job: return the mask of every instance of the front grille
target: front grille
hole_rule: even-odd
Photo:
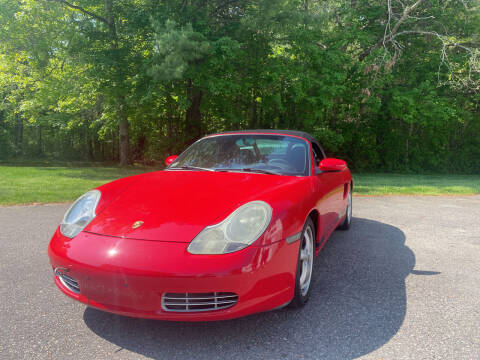
[[[59,274],[56,276],[58,276],[62,284],[67,288],[73,292],[77,294],[80,294],[80,288],[78,282],[73,278],[65,274]]]
[[[238,295],[230,292],[212,292],[208,293],[164,293],[162,296],[162,308],[164,311],[175,312],[192,312],[211,311],[225,309],[230,307],[237,303],[238,299]]]

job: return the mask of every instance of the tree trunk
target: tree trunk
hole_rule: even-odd
[[[119,100],[118,110],[119,122],[119,145],[120,165],[127,165],[129,162],[129,125],[127,115],[125,109],[125,100],[122,95]]]
[[[87,156],[90,161],[93,161],[94,159],[94,145],[92,139],[91,135],[90,137],[90,132],[88,126],[88,124],[85,129],[85,139],[87,151]]]
[[[409,150],[409,140],[412,135],[413,131],[413,123],[410,123],[408,133],[408,135],[406,139],[405,148],[405,165],[407,170],[409,167],[409,155],[410,157]]]
[[[174,137],[173,128],[173,106],[172,102],[173,100],[170,94],[167,94],[166,99],[167,103],[167,107],[166,112],[167,110],[166,119],[166,131],[167,139],[170,143],[172,141]]]
[[[37,133],[37,155],[41,156],[43,152],[42,135],[42,129],[40,125],[37,125],[36,129]]]
[[[146,136],[144,135],[140,135],[137,140],[136,151],[135,156],[135,160],[139,160],[140,161],[144,160],[144,155],[147,142]]]
[[[23,118],[18,113],[16,116],[16,143],[17,153],[21,155],[23,152],[23,127],[24,129]]]
[[[169,140],[173,138],[172,118],[172,117],[170,112],[168,112],[167,115],[167,137]]]
[[[117,101],[117,112],[119,127],[119,149],[120,165],[126,165],[130,162],[129,149],[129,124],[126,111],[126,103],[124,95],[119,95]],[[111,47],[114,51],[118,49],[118,38],[116,30],[115,20],[113,6],[113,0],[105,0],[104,4],[107,23],[109,27],[111,39]],[[117,62],[117,71],[120,72],[119,64]]]
[[[111,152],[111,159],[112,161],[116,161],[117,159],[117,153],[116,149],[117,145],[117,132],[114,130],[112,130],[112,135]]]
[[[186,134],[187,144],[193,143],[194,141],[202,136],[202,126],[201,122],[202,118],[200,109],[203,93],[199,88],[194,86],[190,78],[187,82],[187,96],[190,102],[190,105],[186,113]]]
[[[257,122],[258,118],[257,113],[257,103],[255,95],[253,96],[252,107],[252,114],[250,126],[253,130],[254,129],[257,127]]]

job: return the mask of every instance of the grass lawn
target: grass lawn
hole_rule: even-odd
[[[151,167],[147,168],[134,167],[130,168],[104,167],[35,166],[20,166],[0,165],[0,205],[26,204],[37,203],[62,202],[72,201],[85,192],[95,187],[118,178],[155,170]],[[412,175],[390,174],[354,174],[355,186],[355,193],[362,195],[434,195],[457,194],[480,194],[480,176],[474,175]]]
[[[422,175],[400,174],[354,174],[354,193],[362,195],[463,195],[480,194],[480,175]]]
[[[129,168],[107,167],[60,167],[38,166],[6,166],[0,165],[0,205],[26,204],[37,203],[65,202],[72,201],[87,191],[100,185],[119,178],[155,170],[154,168]]]

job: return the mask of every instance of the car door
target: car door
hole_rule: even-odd
[[[321,160],[325,158],[325,155],[318,143],[312,142],[312,149],[314,157],[314,168],[311,175],[314,177],[314,190],[317,203],[316,207],[320,215],[320,229],[318,242],[322,243],[327,235],[333,231],[336,224],[342,211],[344,187],[341,180],[342,176],[339,172],[321,172],[318,167]]]

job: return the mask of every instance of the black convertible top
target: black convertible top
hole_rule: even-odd
[[[307,133],[302,131],[291,130],[287,130],[265,129],[258,129],[256,130],[245,130],[231,131],[223,132],[215,134],[216,135],[225,134],[246,133],[269,133],[282,135],[292,135],[300,137],[305,139],[311,142],[318,142],[313,136]]]

